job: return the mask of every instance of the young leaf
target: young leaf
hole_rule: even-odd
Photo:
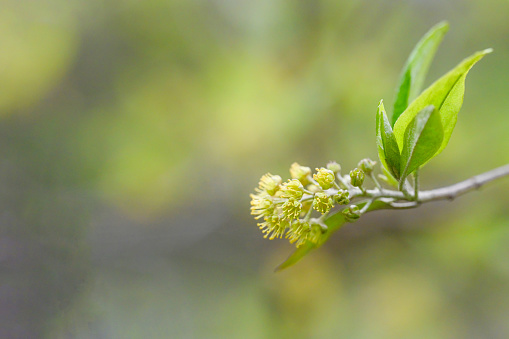
[[[427,72],[437,50],[445,34],[448,30],[449,26],[447,22],[441,22],[430,29],[422,39],[420,40],[411,53],[402,71],[394,105],[392,120],[393,127],[398,118],[408,106],[408,104],[418,96],[422,88]]]
[[[336,213],[330,216],[325,220],[325,224],[327,225],[328,229],[322,236],[319,244],[315,244],[309,241],[300,246],[282,263],[276,267],[275,271],[279,271],[291,266],[300,260],[312,250],[318,247],[322,244],[327,241],[331,234],[341,228],[346,222],[344,215],[340,212],[336,212]]]
[[[379,104],[376,116],[376,137],[379,157],[382,165],[394,178],[399,178],[400,174],[400,154],[398,146],[390,124],[385,111],[382,99]]]
[[[382,170],[383,174],[379,174],[378,177],[389,185],[396,188],[399,186],[399,183],[385,167],[382,167]]]
[[[275,268],[274,272],[280,271],[289,267],[295,264],[296,263],[306,255],[313,249],[317,247],[316,245],[310,242],[307,242],[302,245],[294,250],[286,260]],[[338,214],[340,213],[335,213]]]
[[[429,105],[420,111],[406,128],[404,142],[401,157],[401,168],[400,189],[403,184],[407,176],[431,159],[441,145],[444,136],[441,121],[438,112],[433,105]]]
[[[429,105],[433,105],[439,113],[444,135],[441,145],[435,153],[430,159],[439,154],[446,146],[451,136],[457,120],[457,116],[462,104],[463,100],[465,85],[465,79],[472,66],[484,56],[492,51],[490,48],[476,53],[464,60],[453,69],[439,79],[429,87],[411,103],[407,109],[399,117],[394,126],[394,132],[399,148],[403,147],[405,136],[405,131],[416,115],[424,108]]]

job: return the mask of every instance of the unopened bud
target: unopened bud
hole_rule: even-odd
[[[350,222],[353,222],[360,218],[360,212],[359,207],[355,205],[351,205],[351,206],[343,210],[342,212],[345,217],[346,220]]]
[[[364,172],[360,169],[357,168],[353,170],[350,173],[351,184],[356,187],[361,187],[364,181],[365,176]]]
[[[367,174],[369,175],[373,170],[376,163],[376,162],[368,158],[364,158],[366,159],[362,159],[358,164],[358,167]]]
[[[333,161],[332,161],[327,164],[327,169],[331,170],[332,171],[337,174],[338,173],[341,171],[341,166],[337,163]]]
[[[334,201],[340,205],[346,205],[350,203],[349,196],[349,192],[345,190],[339,190],[337,194],[334,195]]]

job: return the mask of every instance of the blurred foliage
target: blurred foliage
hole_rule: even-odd
[[[263,172],[285,173],[293,161],[316,168],[333,159],[349,170],[363,157],[376,158],[374,123],[377,104],[382,97],[390,108],[401,66],[415,42],[433,24],[447,18],[452,26],[431,68],[427,85],[471,52],[492,46],[496,52],[472,71],[467,80],[465,102],[448,149],[421,173],[424,188],[452,183],[509,161],[508,116],[509,1],[344,1],[94,0],[0,0],[0,150],[0,225],[0,337],[47,338],[272,338],[346,338],[505,338],[509,332],[509,292],[507,182],[494,185],[449,204],[439,204],[397,214],[383,212],[337,233],[326,246],[290,271],[275,275],[270,271],[291,249],[285,242],[264,242],[248,212],[248,195]]]
[[[51,3],[34,3],[29,5],[13,1],[2,4],[2,10],[0,14],[0,40],[2,44],[2,53],[0,57],[0,76],[1,82],[0,93],[0,111],[4,114],[10,111],[29,107],[35,104],[40,100],[59,83],[68,70],[71,63],[75,56],[77,45],[77,32],[74,21],[67,2],[61,1]]]

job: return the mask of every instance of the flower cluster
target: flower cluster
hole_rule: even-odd
[[[368,170],[374,163],[364,160],[360,169],[356,169],[344,177],[340,175],[341,165],[331,161],[326,167],[317,168],[315,173],[312,173],[311,168],[294,163],[290,167],[290,179],[284,183],[280,176],[268,173],[262,176],[254,194],[251,194],[251,212],[259,222],[258,225],[266,238],[272,239],[286,237],[291,243],[295,243],[297,247],[307,242],[319,243],[322,236],[327,230],[324,220],[335,205],[343,206],[345,218],[349,221],[355,221],[360,215],[359,208],[354,205],[347,207],[352,197],[352,192],[359,192],[364,180],[364,171]],[[320,217],[312,218],[313,211],[320,213]]]

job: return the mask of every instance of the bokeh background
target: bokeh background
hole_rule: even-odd
[[[433,203],[415,210],[373,213],[337,232],[328,243],[285,272],[274,274],[273,270],[294,248],[284,240],[265,241],[249,213],[249,196],[262,174],[269,171],[287,178],[289,165],[295,161],[314,168],[336,159],[348,171],[363,157],[376,158],[374,118],[379,99],[391,107],[400,70],[417,40],[434,24],[446,18],[452,24],[428,75],[427,85],[472,52],[493,46],[495,52],[477,64],[468,76],[465,103],[449,147],[421,172],[423,189],[453,183],[509,162],[509,0],[447,1],[308,0],[86,0],[0,0],[0,338],[509,338],[509,180],[504,180],[451,202]]]

